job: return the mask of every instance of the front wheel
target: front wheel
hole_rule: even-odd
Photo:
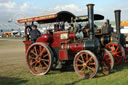
[[[83,50],[79,52],[78,52],[75,57],[74,60],[74,68],[76,73],[82,78],[88,79],[94,77],[96,75],[98,68],[99,64],[98,66],[98,61],[96,57],[91,51],[87,50]]]

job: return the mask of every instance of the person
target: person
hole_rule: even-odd
[[[37,25],[34,25],[32,30],[30,34],[31,34],[31,40],[33,43],[36,42],[37,38],[41,35],[40,31],[37,29]]]

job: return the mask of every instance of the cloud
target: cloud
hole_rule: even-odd
[[[15,4],[17,3],[9,1],[7,2],[3,1],[1,2],[0,3],[0,7],[1,7],[5,8],[3,7],[9,8],[13,8],[17,5]]]
[[[59,5],[54,8],[55,12],[56,11],[66,10],[75,12],[76,10],[78,12],[82,10],[76,5],[74,4],[70,4],[68,5],[63,5],[59,6]]]
[[[0,4],[1,3],[9,2],[11,0],[0,0]]]
[[[30,7],[28,3],[23,3],[20,7],[19,6],[20,10],[24,10]]]

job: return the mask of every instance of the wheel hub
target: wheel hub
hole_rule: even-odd
[[[83,66],[86,66],[88,64],[84,63],[83,62]]]
[[[40,56],[38,56],[37,60],[36,58],[37,62],[40,62]]]

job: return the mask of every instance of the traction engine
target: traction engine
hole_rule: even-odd
[[[42,75],[46,74],[52,69],[56,67],[57,61],[58,59],[60,63],[65,62],[71,62],[73,65],[75,72],[82,78],[91,78],[95,76],[97,72],[97,71],[101,71],[103,73],[107,73],[112,69],[114,65],[114,61],[111,53],[107,50],[101,47],[99,39],[96,36],[95,38],[94,25],[94,19],[93,8],[94,4],[89,4],[87,5],[88,9],[88,15],[89,33],[88,31],[89,36],[87,37],[83,37],[83,35],[76,31],[74,31],[75,28],[71,25],[73,30],[65,30],[64,27],[65,26],[58,26],[58,23],[64,22],[63,23],[67,22],[71,24],[72,24],[72,18],[76,19],[75,18],[76,16],[69,12],[65,11],[57,13],[57,14],[39,17],[30,18],[24,19],[19,20],[18,22],[21,23],[32,22],[32,24],[31,26],[26,24],[25,31],[25,41],[24,41],[26,49],[26,58],[27,64],[32,74],[37,75]],[[56,23],[54,30],[54,31],[47,30],[47,32],[39,37],[37,38],[36,42],[32,43],[31,41],[31,37],[30,36],[32,28],[31,27],[33,24],[33,22],[38,22],[39,24],[48,23]],[[61,30],[59,30],[60,28],[58,27],[61,27]]]
[[[112,55],[113,55],[114,59],[116,65],[122,63],[120,62],[124,59],[122,58],[125,57],[125,49],[124,51],[125,43],[125,38],[124,34],[121,34],[120,31],[120,14],[121,10],[117,10],[113,11],[115,12],[115,20],[116,28],[116,32],[114,32],[114,29],[109,22],[109,20],[106,20],[105,25],[101,27],[101,28],[97,30],[98,32],[96,34],[96,38],[97,36],[100,40],[101,45],[110,51],[111,51]]]

